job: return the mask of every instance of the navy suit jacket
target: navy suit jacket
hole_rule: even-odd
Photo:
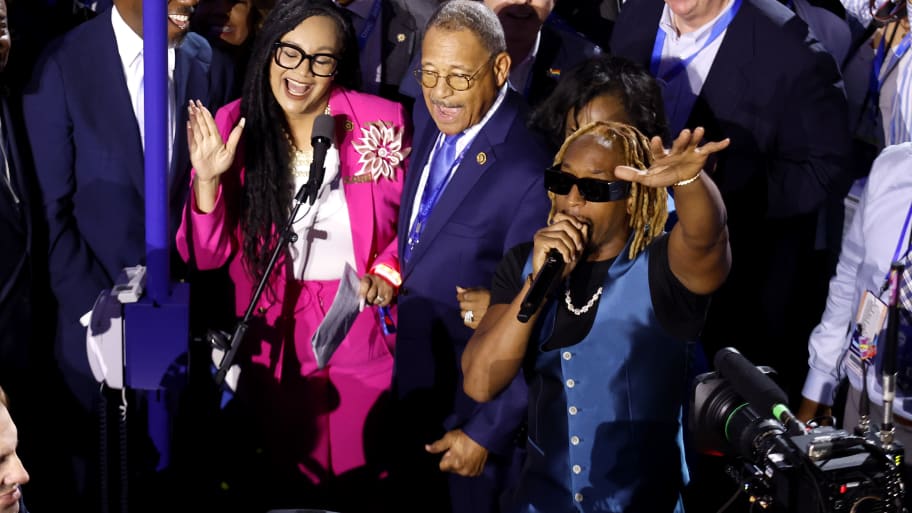
[[[5,179],[0,178],[0,239],[4,247],[0,254],[0,383],[8,390],[15,390],[8,379],[15,373],[25,373],[28,363],[28,345],[33,335],[31,331],[32,277],[32,251],[33,221],[30,183],[26,182],[25,161],[21,158],[17,135],[18,124],[14,121],[6,96],[0,96],[0,119],[2,123],[2,149],[9,167],[10,187],[5,184]],[[6,173],[1,166],[0,173]],[[0,157],[0,166],[4,165]]]
[[[144,158],[140,135],[116,45],[110,11],[106,11],[54,40],[43,53],[24,95],[25,119],[49,232],[49,268],[51,287],[58,303],[60,322],[57,356],[68,376],[81,375],[80,383],[94,385],[85,352],[84,332],[77,319],[90,310],[99,292],[112,286],[122,267],[145,263],[144,202]],[[214,110],[213,97],[222,102],[221,85],[210,83],[211,49],[202,37],[190,32],[177,49],[174,76],[176,103],[176,129],[170,173],[169,212],[173,235],[176,231],[188,192],[190,164],[186,133],[188,99],[199,99]]]
[[[514,245],[531,240],[534,233],[546,223],[550,205],[543,182],[543,171],[551,162],[544,143],[525,127],[524,101],[511,89],[501,105],[467,149],[459,166],[428,219],[424,232],[409,261],[402,264],[403,283],[399,300],[399,325],[394,379],[400,400],[421,409],[412,410],[420,422],[448,429],[459,427],[474,440],[494,453],[506,452],[525,416],[527,403],[525,383],[520,377],[495,400],[482,404],[475,403],[463,391],[460,359],[472,331],[464,325],[456,295],[456,286],[490,288],[493,275],[503,255]],[[407,242],[411,216],[419,181],[439,132],[429,128],[417,136],[404,186],[399,221],[399,251],[401,256]],[[416,116],[424,117],[426,126],[435,128],[423,102],[416,102]]]
[[[531,106],[536,106],[545,100],[553,91],[562,73],[569,70],[587,59],[600,53],[602,49],[571,28],[567,22],[559,18],[556,14],[552,14],[546,21],[541,30],[541,37],[538,50],[524,95]]]
[[[727,209],[733,267],[725,285],[716,294],[702,338],[710,350],[733,344],[765,348],[747,356],[758,363],[775,365],[774,357],[784,365],[802,365],[806,358],[795,352],[805,348],[812,324],[804,326],[809,319],[796,320],[796,314],[820,317],[807,309],[823,308],[823,298],[810,295],[802,283],[824,270],[812,260],[819,210],[828,197],[843,197],[850,182],[850,137],[847,124],[846,101],[836,62],[812,36],[806,24],[787,8],[772,0],[745,0],[728,28],[686,126],[706,128],[705,140],[731,139],[731,146],[722,152],[711,175],[721,192]],[[648,69],[656,32],[664,4],[663,0],[628,0],[615,23],[611,46],[613,54],[631,59]]]

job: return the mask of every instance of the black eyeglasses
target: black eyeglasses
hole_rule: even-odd
[[[472,83],[477,79],[479,74],[486,69],[493,60],[496,55],[492,55],[480,68],[470,75],[460,74],[451,74],[443,76],[434,71],[419,69],[413,71],[414,76],[423,87],[430,89],[436,87],[440,78],[443,78],[446,84],[452,89],[456,91],[465,91],[472,87]]]
[[[293,44],[279,41],[274,44],[274,59],[276,64],[281,67],[287,69],[296,69],[305,59],[309,61],[309,70],[314,76],[323,77],[333,77],[338,67],[339,58],[334,55],[325,53],[307,54],[304,50]]]
[[[614,181],[608,181],[591,178],[579,178],[569,173],[561,171],[559,165],[546,169],[544,182],[547,190],[559,195],[567,195],[575,184],[585,200],[589,202],[606,202],[615,201],[627,198],[630,194],[631,186],[630,182],[618,180]]]
[[[873,18],[877,21],[883,24],[890,23],[906,16],[907,3],[906,0],[869,0],[869,8]]]

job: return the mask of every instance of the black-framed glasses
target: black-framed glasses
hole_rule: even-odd
[[[907,4],[906,0],[869,0],[869,8],[873,18],[880,23],[885,24],[893,22],[906,16]]]
[[[485,63],[480,68],[470,75],[460,74],[450,74],[442,77],[437,71],[424,70],[419,68],[413,71],[414,76],[423,87],[430,89],[436,87],[440,78],[443,78],[446,84],[452,89],[456,91],[465,91],[472,87],[473,82],[479,78],[479,74],[486,70],[496,55],[491,55]]]
[[[281,67],[287,69],[296,69],[305,59],[309,61],[309,70],[314,76],[323,77],[332,77],[336,72],[339,61],[338,57],[332,54],[321,53],[309,54],[299,47],[293,44],[279,41],[274,44],[274,59],[276,64]]]
[[[559,165],[546,169],[544,182],[547,190],[559,195],[567,195],[575,184],[585,200],[589,202],[607,202],[620,200],[628,197],[631,190],[631,183],[623,180],[608,181],[591,178],[579,178],[569,173],[561,171]]]

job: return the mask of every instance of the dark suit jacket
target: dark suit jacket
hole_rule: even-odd
[[[141,141],[113,31],[109,10],[73,29],[50,44],[42,56],[24,96],[25,118],[49,232],[49,268],[51,287],[59,306],[60,323],[57,358],[73,388],[82,385],[77,395],[94,394],[90,389],[97,388],[88,368],[83,330],[77,319],[91,309],[99,291],[110,287],[123,267],[145,263],[144,204],[144,159]],[[177,50],[174,77],[176,100],[176,131],[170,173],[169,214],[173,234],[176,230],[188,191],[190,164],[186,135],[188,99],[199,99],[214,109],[211,98],[223,99],[219,85],[210,83],[211,48],[200,35],[190,33]]]
[[[407,5],[401,5],[397,2],[384,1],[383,9],[382,59],[383,57],[382,80],[380,87],[380,95],[389,99],[397,101],[408,101],[409,99],[399,94],[399,84],[412,73],[409,67],[412,60],[412,56],[420,50],[421,34],[422,27],[418,26],[414,16]]]
[[[551,161],[544,144],[525,127],[524,101],[511,89],[499,108],[467,149],[459,167],[430,215],[420,243],[415,247],[409,261],[403,263],[403,283],[399,299],[399,328],[394,379],[399,396],[423,425],[430,426],[428,436],[442,435],[446,416],[446,429],[460,427],[473,439],[494,453],[506,453],[526,412],[526,392],[524,383],[517,381],[496,400],[483,404],[475,403],[462,392],[461,355],[473,331],[464,326],[456,296],[456,286],[490,288],[493,274],[503,255],[515,244],[531,240],[536,230],[545,225],[550,205],[543,183],[543,170]],[[399,251],[401,255],[408,238],[411,216],[419,181],[439,132],[434,128],[417,134],[403,193],[399,223]],[[435,127],[422,101],[416,104],[416,116],[424,117],[426,127]],[[431,440],[413,440],[422,444]]]
[[[553,13],[546,21],[541,30],[541,37],[538,50],[530,77],[531,82],[524,94],[529,104],[535,106],[545,100],[555,88],[562,72],[567,71],[583,61],[602,52],[599,47],[571,28],[567,23]]]
[[[704,338],[713,350],[724,344],[765,348],[750,355],[759,364],[774,364],[766,359],[782,358],[803,365],[802,351],[812,326],[791,325],[794,313],[803,308],[822,309],[822,298],[807,294],[804,281],[818,270],[810,268],[819,208],[831,194],[842,198],[849,184],[849,135],[846,120],[846,102],[835,60],[812,37],[805,23],[783,6],[771,0],[745,0],[726,33],[686,127],[705,126],[707,141],[731,137],[731,146],[722,153],[712,177],[721,190],[727,208],[733,264],[728,281],[718,293],[711,307]],[[617,55],[628,58],[648,68],[657,28],[664,4],[663,0],[631,0],[625,3],[613,30],[611,49]]]
[[[9,167],[11,189],[5,183],[5,179],[0,178],[0,240],[3,244],[3,249],[0,253],[0,383],[12,396],[17,391],[11,380],[25,375],[28,365],[28,348],[32,335],[31,325],[32,281],[32,241],[33,231],[31,190],[25,176],[25,163],[20,156],[17,134],[17,126],[10,112],[10,107],[5,96],[0,96],[0,122],[2,126],[2,149]],[[5,173],[2,157],[0,159],[0,173]]]

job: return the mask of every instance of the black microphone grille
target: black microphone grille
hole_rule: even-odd
[[[322,114],[315,119],[312,130],[312,139],[321,138],[332,140],[333,137],[335,121],[332,115]]]

